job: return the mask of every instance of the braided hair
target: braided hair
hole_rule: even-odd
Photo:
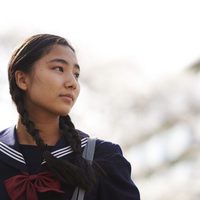
[[[28,73],[31,71],[33,64],[43,56],[48,53],[54,45],[61,45],[69,47],[75,54],[75,51],[71,45],[67,41],[67,40],[59,36],[48,34],[39,34],[31,37],[26,40],[13,54],[9,63],[8,72],[9,86],[10,92],[12,99],[16,105],[22,124],[26,127],[27,132],[31,135],[41,152],[49,170],[63,183],[67,185],[79,186],[88,191],[95,182],[96,176],[94,170],[90,164],[86,160],[82,158],[81,151],[81,140],[78,133],[73,124],[69,116],[60,116],[59,123],[59,127],[62,134],[64,138],[70,145],[76,158],[72,162],[59,158],[54,157],[48,150],[46,145],[40,136],[40,130],[35,126],[34,122],[30,119],[29,114],[26,107],[24,102],[25,92],[17,86],[15,76],[15,72],[18,70]]]

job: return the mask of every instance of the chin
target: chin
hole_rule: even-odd
[[[64,117],[68,115],[70,113],[66,113],[64,114],[60,114],[61,117]]]
[[[59,106],[61,107],[57,107],[57,109],[53,111],[56,113],[56,115],[63,116],[67,116],[71,110],[72,107],[70,106]]]
[[[70,110],[66,110],[61,112],[58,114],[61,116],[67,116],[69,114]]]

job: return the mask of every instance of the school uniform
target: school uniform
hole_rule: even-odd
[[[49,172],[47,167],[37,146],[29,145],[23,145],[19,144],[16,135],[16,131],[15,127],[10,127],[0,132],[0,200],[8,200],[10,199],[9,195],[15,196],[14,200],[31,200],[35,198],[39,200],[70,200],[74,191],[75,187],[68,185],[63,185]],[[94,161],[105,171],[106,175],[104,176],[99,176],[97,182],[90,191],[85,193],[84,200],[139,200],[140,198],[139,192],[136,186],[131,179],[131,167],[129,162],[123,157],[121,149],[119,145],[97,139],[94,157]],[[73,160],[74,154],[70,146],[61,138],[55,146],[48,147],[50,152],[56,157],[69,160]],[[80,131],[78,131],[80,135],[82,150],[87,145],[88,135]]]

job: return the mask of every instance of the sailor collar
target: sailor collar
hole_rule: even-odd
[[[26,171],[26,169],[27,171],[26,164],[24,157],[20,151],[19,150],[19,144],[16,135],[16,130],[15,126],[12,126],[0,132],[0,159],[1,161],[13,166],[13,167]],[[72,153],[73,152],[71,146],[66,146],[65,142],[61,139],[52,149],[51,154],[56,157],[59,158],[64,157]],[[81,138],[81,146],[82,148],[86,146],[88,139],[88,135],[84,134],[85,133],[80,132]],[[42,164],[46,163],[45,162],[45,161],[41,163]]]

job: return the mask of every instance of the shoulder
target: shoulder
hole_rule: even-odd
[[[94,159],[106,172],[107,173],[111,175],[112,174],[126,173],[127,175],[128,177],[130,172],[131,174],[131,167],[130,163],[123,155],[122,149],[121,149],[120,145],[109,141],[99,140],[97,140],[96,144],[96,148],[95,152]]]
[[[0,130],[0,139],[9,133],[9,131],[11,127],[7,127],[9,128],[6,128],[2,130]]]
[[[119,144],[116,144],[112,142],[103,140],[98,138],[94,138],[96,139],[95,156],[97,155],[98,156],[99,154],[103,156],[104,155],[106,157],[112,156],[114,154],[121,154],[122,156],[122,150]],[[78,132],[79,136],[81,139],[91,137],[86,133],[84,133],[84,132],[77,129],[76,131]]]
[[[8,145],[13,145],[15,142],[15,126],[10,126],[12,127],[9,127],[5,129],[0,131],[0,142],[4,143]]]
[[[94,160],[108,160],[113,157],[123,157],[122,149],[121,149],[120,145],[109,141],[104,140],[97,138],[93,138],[96,139],[96,143],[95,150]],[[79,136],[82,139],[91,137],[86,133],[84,133],[84,132],[77,129],[75,130],[78,132]]]
[[[127,172],[129,173],[131,170],[131,166],[128,160],[124,157],[123,152],[119,144],[114,143],[109,141],[106,141],[98,139],[97,138],[96,145],[94,160],[96,161],[104,168],[110,171],[113,171],[114,168],[120,169],[121,167],[121,170],[126,168]]]
[[[123,154],[120,145],[112,142],[99,139],[97,139],[96,144],[96,153],[104,155],[104,157],[110,157],[110,156],[118,154],[121,155]]]

